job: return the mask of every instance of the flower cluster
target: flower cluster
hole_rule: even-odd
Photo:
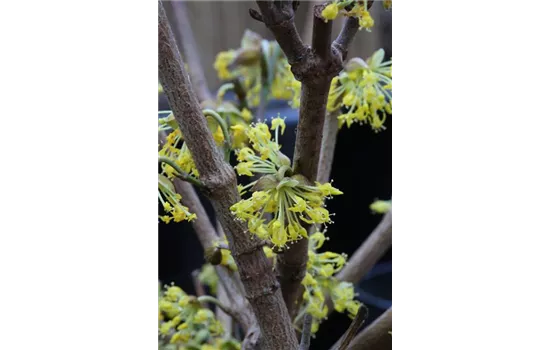
[[[341,282],[334,277],[334,274],[341,270],[346,262],[346,255],[332,252],[318,252],[326,239],[323,232],[316,232],[310,236],[308,255],[307,271],[302,283],[304,287],[303,299],[300,311],[296,319],[298,322],[304,313],[309,313],[313,316],[312,332],[314,333],[318,330],[319,324],[323,319],[327,317],[328,309],[325,299],[326,295],[330,296],[336,312],[347,312],[351,318],[355,317],[360,306],[360,302],[353,300],[355,295],[353,285],[347,282]]]
[[[321,14],[325,21],[333,20],[340,14],[349,17],[356,17],[359,21],[359,25],[360,29],[366,29],[368,32],[374,25],[374,21],[371,16],[368,10],[368,1],[362,1],[337,0],[331,3],[324,8]]]
[[[254,107],[259,105],[261,93],[269,93],[273,98],[277,99],[290,100],[293,96],[293,91],[290,87],[295,81],[293,74],[290,71],[290,67],[285,57],[276,41],[270,41],[264,40],[257,34],[247,30],[244,35],[239,49],[220,52],[217,56],[214,65],[220,79],[226,81],[237,79],[241,79],[246,93],[248,105]]]
[[[344,123],[349,127],[354,123],[368,123],[374,131],[380,131],[385,129],[384,123],[388,114],[391,114],[391,104],[392,74],[391,61],[382,62],[384,55],[384,50],[379,48],[366,62],[359,58],[353,58],[345,65],[344,69],[337,77],[332,80],[327,107],[328,111],[333,112],[339,110],[345,111],[338,118],[340,128]]]
[[[168,164],[163,162],[161,165],[161,173],[158,174],[158,197],[163,207],[165,214],[159,215],[159,219],[166,223],[173,221],[180,222],[185,220],[190,221],[196,218],[196,214],[190,213],[188,208],[181,204],[181,196],[176,193],[174,186],[171,181],[178,175],[178,170]],[[198,177],[198,172],[196,168],[190,152],[184,142],[180,131],[174,118],[173,114],[170,113],[167,117],[159,119],[159,130],[164,131],[173,130],[166,138],[165,143],[158,152],[159,157],[167,158],[183,171]]]
[[[199,178],[199,174],[187,145],[183,142],[183,138],[172,113],[167,117],[158,120],[160,125],[159,130],[164,131],[172,129],[173,131],[169,133],[164,144],[158,153],[159,157],[166,157],[174,161],[174,163],[187,173]],[[162,164],[162,173],[171,180],[179,173],[170,164]]]
[[[214,314],[210,309],[204,308],[196,297],[188,295],[179,287],[173,285],[171,286],[166,286],[159,299],[159,333],[163,339],[169,340],[169,344],[181,345],[188,349],[215,350],[236,350],[240,349],[240,344],[233,339],[224,337],[224,330],[220,322],[215,318]]]
[[[308,235],[302,224],[325,224],[331,222],[329,211],[323,207],[325,198],[343,193],[328,183],[322,184],[318,183],[312,184],[304,177],[300,175],[293,175],[290,166],[290,159],[280,152],[278,141],[279,129],[283,134],[286,126],[283,119],[278,117],[271,120],[271,130],[275,130],[275,141],[271,140],[270,128],[264,123],[253,124],[245,130],[252,148],[246,147],[242,148],[236,152],[239,163],[236,168],[239,175],[253,176],[255,174],[263,174],[261,178],[245,186],[238,186],[241,193],[251,192],[251,196],[236,203],[230,208],[239,220],[247,221],[249,231],[262,239],[270,240],[276,247],[284,247],[289,242],[294,242]],[[267,223],[264,214],[273,213],[273,219]]]
[[[188,208],[181,204],[181,195],[175,192],[175,189],[172,183],[168,178],[161,174],[158,174],[158,197],[166,214],[162,215],[159,215],[159,219],[168,224],[172,219],[175,222],[180,222],[185,220],[190,221],[194,220],[196,218],[196,214],[190,212]]]

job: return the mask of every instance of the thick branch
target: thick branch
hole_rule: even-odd
[[[326,60],[330,56],[331,52],[331,41],[332,21],[326,21],[322,18],[321,13],[325,6],[326,5],[315,5],[314,8],[313,35],[312,40],[312,47],[315,53],[318,54],[321,59]]]
[[[191,81],[195,91],[200,101],[211,100],[212,96],[208,88],[206,79],[199,55],[198,47],[190,24],[187,12],[187,5],[185,1],[172,1],[171,3],[177,23],[177,27],[181,41],[181,48],[186,59],[189,68]]]
[[[306,21],[305,21],[303,29],[301,33],[301,36],[306,43],[311,43],[312,39],[313,31],[314,11],[315,5],[319,4],[319,1],[318,1],[312,0],[314,1],[308,1],[307,4],[307,8]]]
[[[228,208],[240,200],[236,184],[236,176],[232,168],[224,162],[222,154],[218,151],[196,98],[192,91],[190,82],[162,5],[159,0],[158,7],[158,26],[159,78],[168,98],[172,110],[192,155],[201,179],[207,188],[205,192],[211,201],[217,216],[226,235],[242,281],[247,297],[258,320],[264,341],[265,349],[296,349],[298,345],[287,309],[284,304],[278,282],[271,270],[269,262],[262,250],[261,242],[256,238],[251,238],[244,223],[236,220]]]
[[[320,17],[320,7],[315,8],[313,51],[305,46],[299,37],[293,20],[294,12],[291,1],[277,1],[273,2],[257,1],[261,14],[262,20],[274,35],[285,54],[291,66],[292,71],[296,79],[302,82],[301,101],[298,127],[295,145],[293,171],[302,175],[311,181],[316,180],[317,174],[326,106],[331,79],[342,69],[341,57],[332,54],[330,43],[331,22],[326,23]],[[288,310],[292,316],[301,290],[301,281],[305,274],[308,244],[307,239],[302,239],[278,257],[277,267],[283,293]]]
[[[368,350],[391,349],[391,337],[389,333],[392,327],[392,309],[391,307],[387,310],[370,325],[358,334],[347,349],[350,350]]]
[[[336,277],[341,280],[353,283],[358,283],[365,275],[386,252],[390,248],[392,240],[392,215],[391,210],[383,216],[383,218],[379,224],[364,242],[356,251],[343,269],[338,273]]]

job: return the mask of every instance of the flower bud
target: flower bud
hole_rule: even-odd
[[[215,246],[209,246],[205,251],[205,258],[210,264],[215,265],[219,265],[222,261],[222,254],[221,249]]]

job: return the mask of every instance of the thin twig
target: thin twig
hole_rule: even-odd
[[[345,21],[344,25],[338,36],[332,44],[332,47],[340,53],[342,60],[346,59],[349,47],[354,37],[359,29],[359,20],[355,17],[348,17]]]
[[[246,98],[246,91],[245,91],[241,81],[239,78],[235,78],[232,82],[234,86],[234,88],[233,89],[238,99],[239,103],[239,109],[241,110],[245,108],[249,109],[248,108],[248,106]]]
[[[231,150],[231,141],[227,123],[223,119],[217,112],[211,109],[203,109],[203,115],[213,117],[222,130],[224,138],[224,152],[225,162],[229,162]]]
[[[392,308],[390,307],[370,325],[359,333],[353,340],[347,349],[348,350],[374,350],[391,349],[391,336],[389,332],[392,328]]]
[[[368,315],[368,311],[365,306],[361,305],[355,317],[347,330],[343,336],[339,340],[330,350],[344,350],[348,349],[348,346],[355,336],[365,321]]]
[[[195,293],[197,297],[200,297],[205,295],[205,291],[203,286],[199,278],[200,271],[198,270],[194,270],[192,273],[192,277],[195,290]]]
[[[233,327],[233,319],[239,319],[236,317],[234,317],[224,311],[221,307],[216,307],[216,317],[220,322],[225,330],[226,334],[231,335]],[[233,305],[231,302],[225,287],[224,285],[218,285],[216,292],[217,298],[222,304],[227,305]]]
[[[321,183],[325,183],[329,181],[332,168],[338,133],[338,122],[337,118],[338,112],[331,113],[328,113],[324,120],[322,144],[321,145],[320,159],[318,169],[317,180]]]
[[[197,298],[199,302],[204,303],[209,302],[207,303],[212,303],[219,307],[226,313],[230,315],[231,315],[235,312],[229,306],[225,305],[219,300],[216,298],[209,295],[203,295]]]
[[[176,176],[182,180],[193,184],[199,187],[204,187],[204,185],[200,180],[185,172],[171,159],[167,157],[158,157],[158,162],[161,163],[165,163],[169,165],[174,168],[177,172]]]
[[[381,221],[369,236],[355,252],[344,267],[336,276],[340,280],[354,283],[358,283],[372,268],[376,263],[386,252],[391,247],[392,237],[392,215],[391,210],[385,214]]]
[[[313,319],[311,314],[307,313],[306,313],[304,317],[302,333],[301,338],[300,346],[299,350],[308,350],[310,346],[311,334],[312,321]]]

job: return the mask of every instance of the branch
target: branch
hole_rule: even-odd
[[[204,287],[203,286],[199,279],[199,275],[200,271],[198,270],[194,270],[192,273],[193,284],[195,289],[196,296],[199,297],[205,295]]]
[[[323,9],[325,8],[326,4],[320,5],[314,5],[314,12],[313,29],[312,46],[313,50],[318,54],[321,59],[326,60],[331,53],[331,41],[332,21],[325,21],[321,15]]]
[[[287,308],[284,303],[278,282],[271,270],[269,262],[263,251],[261,243],[257,238],[251,238],[245,223],[235,220],[229,209],[232,205],[240,200],[236,184],[236,176],[232,168],[224,160],[216,146],[192,89],[163,7],[159,0],[158,5],[158,51],[159,77],[181,131],[206,188],[205,193],[211,201],[218,219],[226,235],[248,299],[257,318],[263,337],[265,349],[296,349],[298,345]]]
[[[338,36],[332,44],[333,49],[337,51],[341,55],[342,61],[346,59],[349,47],[359,29],[359,19],[355,17],[347,17],[345,22]],[[367,5],[367,9],[370,9],[374,3],[374,0],[368,0]]]
[[[228,313],[243,327],[244,331],[247,335],[247,348],[243,342],[243,349],[254,349],[259,343],[259,335],[258,323],[249,303],[245,298],[239,283],[238,276],[230,273],[228,269],[223,266],[215,266],[215,270],[218,276],[220,284],[219,288],[223,288],[226,295],[229,301],[226,305],[231,305],[232,313]],[[195,232],[204,250],[212,246],[215,241],[220,239],[193,187],[190,184],[177,179],[174,183],[176,190],[182,197],[182,203],[198,216],[192,223]]]
[[[293,170],[295,174],[300,174],[313,182],[317,177],[324,121],[326,112],[326,107],[331,80],[342,70],[342,55],[332,53],[330,39],[332,21],[325,22],[321,15],[323,5],[315,7],[312,49],[304,45],[298,34],[294,22],[294,12],[293,1],[256,1],[262,16],[254,15],[262,20],[275,37],[286,56],[296,79],[302,82],[301,99],[298,127],[295,146]],[[293,245],[277,258],[277,270],[286,304],[290,314],[294,314],[296,303],[301,293],[301,281],[304,277],[307,264],[308,239],[302,239]]]
[[[308,313],[304,315],[304,319],[302,333],[301,339],[300,346],[299,350],[309,350],[310,344],[311,335],[312,319],[312,315]]]
[[[218,307],[216,310],[216,317],[220,322],[222,324],[226,334],[232,334],[233,326],[233,319],[237,320],[238,318],[232,316],[226,312],[222,308]],[[217,298],[221,304],[230,305],[234,305],[230,300],[225,287],[222,285],[217,287]]]
[[[336,276],[339,280],[354,283],[359,282],[364,276],[386,252],[390,248],[392,240],[392,213],[391,210],[386,213],[378,225],[363,243],[356,251],[348,262],[340,272]]]
[[[183,1],[172,1],[172,6],[175,18],[176,16],[177,27],[181,41],[181,46],[189,68],[191,81],[195,91],[200,101],[212,100],[212,96],[208,87],[204,72],[198,52],[198,48],[194,36],[187,14],[187,4]]]
[[[343,27],[338,36],[332,44],[333,49],[338,51],[344,61],[346,59],[349,47],[359,28],[359,20],[355,17],[347,17]]]
[[[389,333],[392,327],[392,309],[391,307],[387,310],[370,325],[356,336],[347,349],[350,350],[368,350],[391,349],[391,337]]]
[[[321,144],[320,159],[318,169],[317,180],[321,183],[325,183],[329,181],[333,162],[338,132],[338,121],[337,119],[338,111],[336,112],[330,113],[326,116],[324,121],[322,142]]]
[[[193,184],[199,187],[204,187],[204,184],[199,180],[183,171],[173,160],[167,157],[158,157],[158,162],[161,163],[165,163],[169,165],[175,169],[178,173],[176,176],[182,180]]]
[[[330,350],[344,350],[348,349],[348,346],[355,336],[364,322],[368,315],[368,309],[362,304],[351,324],[344,335],[340,339]]]
[[[225,305],[216,298],[208,295],[204,295],[197,298],[199,302],[203,303],[207,302],[212,303],[219,307],[221,309],[226,313],[236,318],[238,316],[234,315],[233,316],[234,310],[229,307],[230,306]]]
[[[301,36],[306,43],[311,42],[313,33],[313,31],[314,11],[315,5],[319,5],[319,1],[318,1],[312,0],[314,1],[308,1],[307,4],[307,8],[306,21],[303,28],[302,33],[301,31]]]
[[[304,45],[299,35],[294,22],[294,15],[295,9],[291,1],[265,1],[257,0],[256,2],[260,10],[261,14],[250,8],[250,14],[253,18],[262,22],[270,29],[286,56],[288,61],[291,65],[303,59],[307,52],[307,46]]]

